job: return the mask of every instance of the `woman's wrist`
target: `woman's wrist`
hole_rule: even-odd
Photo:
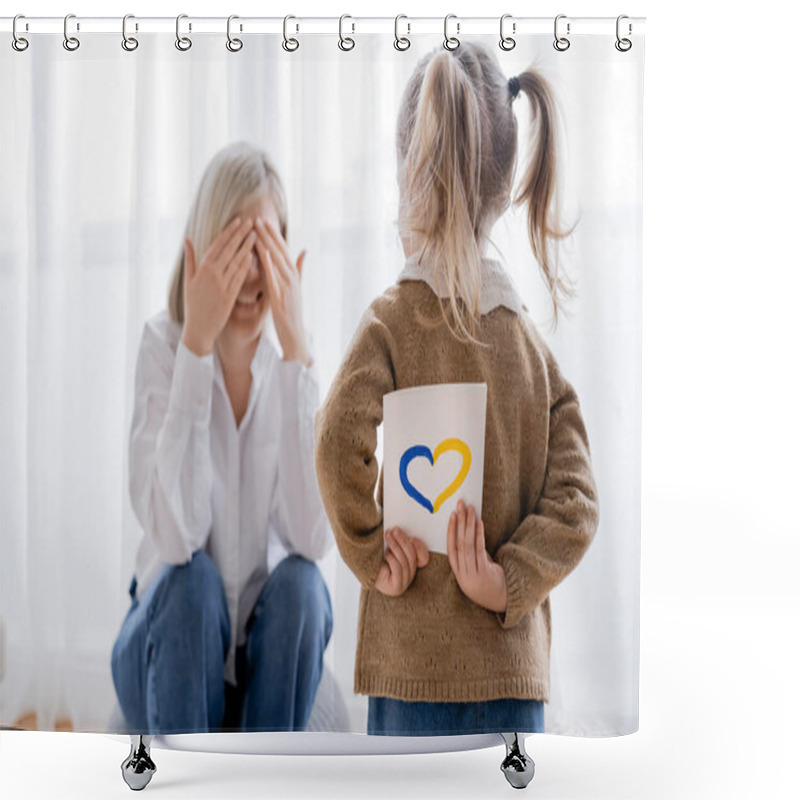
[[[311,366],[312,360],[309,354],[308,353],[301,355],[292,355],[284,354],[283,361],[297,361],[301,362],[304,366],[309,367]]]
[[[182,339],[184,345],[198,357],[203,357],[211,353],[213,348],[213,342],[209,343],[204,341],[192,331],[185,327]]]
[[[298,345],[285,348],[284,347],[283,360],[288,361],[301,361],[307,368],[311,363],[311,357],[310,353],[305,345]]]

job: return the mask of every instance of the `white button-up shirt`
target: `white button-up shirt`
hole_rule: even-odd
[[[322,558],[334,542],[318,491],[313,452],[313,427],[319,396],[315,364],[308,367],[298,361],[284,361],[266,332],[262,333],[251,365],[252,382],[247,410],[238,430],[216,350],[200,358],[182,343],[182,329],[164,310],[145,323],[136,367],[134,408],[130,435],[129,476],[132,508],[144,532],[136,557],[137,596],[141,596],[164,564],[186,564],[195,550],[204,549],[219,568],[224,586],[231,626],[231,643],[225,660],[225,679],[235,685],[235,648],[246,641],[245,625],[269,574],[288,553],[297,553],[313,561]]]

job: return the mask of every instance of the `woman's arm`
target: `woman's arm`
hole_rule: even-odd
[[[129,446],[129,486],[133,509],[147,536],[151,537],[162,560],[170,565],[189,562],[193,552],[204,547],[211,528],[211,485],[210,424],[213,377],[213,355],[197,356],[181,341],[173,358],[170,347],[146,324],[136,365],[134,407]]]
[[[277,470],[277,482],[274,500],[275,526],[285,545],[291,551],[313,560],[321,559],[334,544],[320,496],[316,478],[314,454],[314,416],[320,398],[315,363],[308,366],[297,360],[280,360],[276,366],[277,378],[280,390],[282,423]]]
[[[369,308],[362,320],[323,405],[317,414],[315,427],[317,475],[322,499],[332,526],[338,548],[345,562],[364,587],[372,589],[383,561],[383,510],[375,499],[375,490],[379,475],[379,466],[375,456],[377,444],[377,429],[383,419],[383,395],[395,390],[391,355],[393,340],[387,328]]]
[[[525,517],[509,539],[496,552],[495,561],[501,565],[505,573],[507,589],[507,609],[496,614],[502,628],[513,628],[525,613],[532,611],[544,600],[554,587],[576,567],[592,540],[598,525],[598,501],[591,465],[588,438],[574,389],[562,375],[555,361],[545,347],[550,389],[550,410],[547,459],[544,485],[533,513]]]

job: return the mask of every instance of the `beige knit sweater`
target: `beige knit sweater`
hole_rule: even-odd
[[[441,318],[437,297],[425,281],[411,280],[394,285],[369,305],[316,420],[316,465],[321,494],[342,557],[361,584],[354,688],[357,693],[417,701],[482,701],[502,698],[549,699],[549,659],[551,636],[550,592],[577,565],[592,539],[598,523],[598,505],[587,436],[576,396],[530,318],[500,305],[480,317],[479,337],[489,348],[458,342],[443,323],[431,330],[414,321],[418,311],[429,319]],[[382,395],[406,387],[453,382],[486,382],[488,387],[482,515],[487,549],[506,572],[508,609],[502,614],[480,607],[462,593],[445,554],[433,553],[403,595],[391,598],[372,588],[383,558],[382,492],[383,472],[376,460],[377,427],[382,423]]]

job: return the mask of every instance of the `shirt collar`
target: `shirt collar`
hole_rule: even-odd
[[[510,277],[499,261],[483,255],[480,262],[481,276],[479,314],[485,315],[500,305],[518,314],[527,310]],[[397,283],[409,280],[423,280],[440,298],[446,298],[447,294],[441,294],[437,288],[432,265],[428,256],[420,262],[417,253],[407,258],[404,267],[396,279]]]

